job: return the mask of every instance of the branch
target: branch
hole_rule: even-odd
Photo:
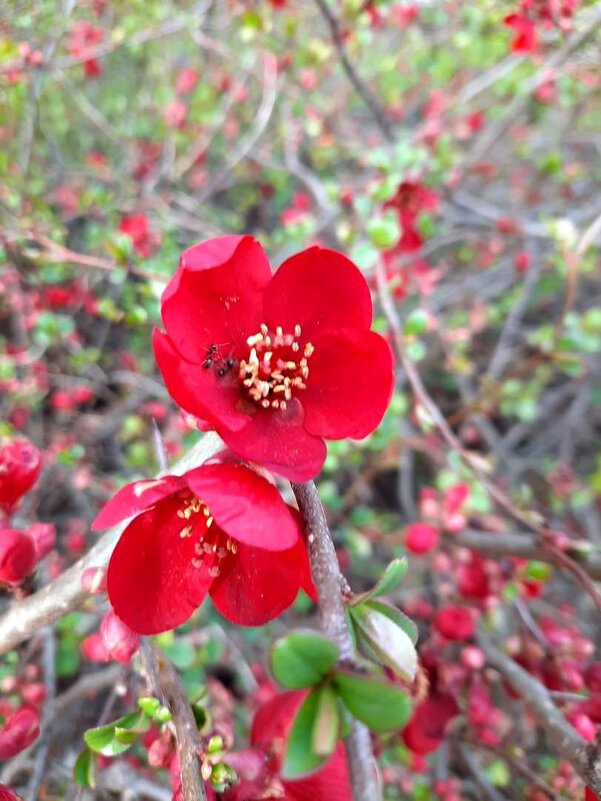
[[[385,140],[390,143],[394,141],[393,127],[384,110],[368,86],[357,72],[347,52],[339,20],[329,6],[327,0],[314,0],[329,27],[332,40],[339,55],[342,66],[352,84],[370,111]]]
[[[308,545],[312,576],[317,590],[321,625],[324,632],[338,646],[341,661],[355,662],[355,651],[347,620],[341,589],[343,579],[322,504],[316,486],[312,481],[303,484],[291,483],[302,517]],[[378,801],[381,797],[369,731],[361,722],[354,720],[350,733],[345,740],[346,754],[349,768],[354,801]]]
[[[458,533],[448,540],[454,544],[476,550],[487,556],[496,557],[501,556],[516,557],[541,561],[557,565],[564,565],[555,551],[542,548],[537,537],[527,533],[499,534],[469,529]],[[577,564],[592,580],[601,581],[601,554],[593,552],[585,554],[578,552],[571,552],[565,555]]]
[[[180,767],[183,801],[206,801],[207,797],[201,771],[199,756],[202,746],[195,718],[180,678],[170,661],[157,651],[148,638],[143,638],[140,652],[144,669],[155,695],[166,701],[171,713],[176,732]]]
[[[127,523],[122,523],[109,530],[85,556],[41,590],[21,601],[14,603],[0,619],[0,654],[5,653],[27,639],[40,628],[62,617],[83,602],[89,596],[81,586],[81,576],[87,567],[103,567],[108,563],[111,553]],[[197,444],[173,466],[172,472],[178,474],[200,464],[220,449],[221,443],[216,434],[205,434]]]
[[[587,785],[597,793],[601,793],[601,754],[598,743],[587,743],[570,724],[553,702],[547,689],[505,653],[496,647],[483,635],[479,633],[478,644],[485,654],[489,665],[497,670],[519,695],[535,715],[561,757],[569,762]]]

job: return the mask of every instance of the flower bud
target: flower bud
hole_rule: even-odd
[[[83,657],[91,661],[100,662],[105,662],[109,660],[109,657],[102,636],[98,633],[93,633],[85,638],[82,642],[80,647]]]
[[[36,565],[36,553],[33,540],[28,534],[14,529],[0,529],[0,583],[13,587],[20,586],[33,571]]]
[[[41,560],[52,550],[55,544],[57,533],[54,524],[50,523],[37,522],[32,524],[26,529],[26,533],[32,538],[36,552],[37,559]]]
[[[90,567],[85,569],[81,577],[81,584],[83,589],[90,594],[101,594],[106,592],[106,570],[101,567]]]
[[[467,608],[456,606],[449,606],[438,611],[433,622],[434,628],[444,637],[449,640],[458,641],[471,639],[474,635],[475,631],[475,626],[474,617],[471,610]]]
[[[127,664],[133,655],[139,649],[140,640],[139,636],[135,633],[111,610],[104,618],[100,627],[100,634],[107,652],[108,658]]]
[[[0,448],[0,506],[5,506],[10,512],[24,494],[34,485],[40,473],[42,465],[42,453],[29,440],[22,438],[10,441]]]
[[[0,729],[0,760],[11,758],[26,748],[38,738],[40,731],[39,713],[31,707],[22,706],[11,715]]]
[[[415,523],[408,526],[405,535],[405,547],[412,553],[417,555],[426,553],[436,547],[439,541],[439,533],[436,527],[425,523]]]

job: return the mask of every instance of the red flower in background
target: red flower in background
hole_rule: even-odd
[[[514,32],[514,38],[511,44],[511,51],[517,53],[529,53],[535,51],[538,45],[538,38],[535,23],[525,15],[514,13],[505,17],[503,21],[505,25],[511,28]]]
[[[224,236],[200,244],[183,253],[178,270],[162,297],[162,318],[167,333],[154,332],[155,355],[170,394],[183,409],[199,418],[204,428],[214,428],[235,453],[295,481],[307,481],[319,472],[327,455],[324,439],[364,438],[378,426],[386,410],[393,390],[393,364],[390,346],[381,336],[371,331],[372,305],[369,287],[357,267],[339,252],[313,247],[289,258],[273,276],[263,248],[250,236]]]
[[[24,494],[35,484],[42,468],[42,454],[30,441],[24,438],[11,440],[0,448],[0,512],[3,506],[9,514]]]
[[[237,464],[210,464],[189,471],[183,476],[167,476],[154,480],[134,482],[121,489],[108,503],[94,521],[93,528],[103,529],[136,514],[122,534],[109,563],[107,581],[109,599],[118,617],[138,634],[151,634],[170,629],[186,621],[209,594],[218,610],[229,620],[240,625],[261,625],[274,618],[291,605],[301,587],[313,596],[306,548],[296,513],[284,503],[275,487],[250,469]]]
[[[13,587],[21,585],[34,570],[37,562],[37,555],[33,539],[27,534],[18,530],[6,528],[0,530],[0,583]]]
[[[459,708],[455,700],[450,695],[441,693],[434,693],[416,707],[412,717],[401,735],[405,744],[413,753],[424,755],[435,751],[444,741],[448,723],[459,713]]]
[[[127,214],[122,216],[119,226],[119,231],[127,236],[131,239],[133,247],[136,253],[143,258],[148,258],[160,243],[160,236],[151,230],[149,224],[146,214],[139,212],[140,213]]]
[[[0,760],[10,759],[33,743],[40,734],[40,719],[38,711],[32,707],[22,706],[9,716],[0,729]]]
[[[78,20],[74,24],[71,30],[68,48],[70,53],[73,57],[85,59],[83,62],[86,77],[91,78],[99,77],[102,73],[102,65],[99,59],[92,57],[96,50],[95,46],[101,43],[104,37],[104,30],[83,20]]]
[[[0,801],[22,801],[22,797],[17,794],[13,789],[5,785],[0,785]]]

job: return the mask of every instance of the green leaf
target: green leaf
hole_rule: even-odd
[[[340,706],[336,695],[328,683],[319,687],[319,701],[313,733],[312,742],[312,747],[315,754],[321,757],[328,757],[333,753],[340,735],[341,723]]]
[[[328,674],[338,658],[338,649],[332,642],[323,635],[316,632],[299,630],[292,633],[276,642],[271,650],[270,661],[271,670],[275,679],[283,686],[290,689],[299,689],[313,686],[323,680]]]
[[[95,788],[95,756],[89,748],[84,748],[78,757],[74,766],[73,775],[74,782],[79,786],[87,788]]]
[[[148,730],[151,724],[151,719],[142,711],[131,713],[107,725],[91,729],[85,732],[84,739],[91,750],[106,756],[115,756],[125,752],[137,739],[138,734]]]
[[[281,771],[281,777],[288,780],[300,778],[316,771],[323,765],[327,758],[315,753],[313,746],[313,740],[320,704],[320,697],[323,688],[317,688],[310,693],[301,706],[291,727]]]
[[[357,675],[351,672],[338,670],[332,679],[332,683],[342,701],[355,718],[363,722],[371,729],[377,732],[394,731],[403,728],[411,714],[411,703],[406,693],[399,688],[385,681]]]
[[[364,604],[359,607],[355,607],[351,612],[354,621],[358,644],[361,649],[365,644],[375,656],[375,661],[382,665],[390,668],[397,675],[409,682],[414,680],[417,670],[418,659],[414,644],[404,629],[396,624],[393,619],[376,608]],[[368,653],[371,659],[373,654]]]
[[[380,579],[372,589],[359,595],[354,596],[351,602],[351,607],[369,599],[386,595],[391,592],[399,586],[407,571],[408,567],[408,563],[406,557],[401,557],[393,560],[386,568]]]

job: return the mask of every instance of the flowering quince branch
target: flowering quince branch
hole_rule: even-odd
[[[530,674],[506,654],[491,643],[485,635],[480,633],[477,639],[479,645],[486,656],[488,664],[500,672],[505,679],[536,715],[561,757],[569,761],[587,785],[597,793],[601,793],[601,753],[598,740],[589,744],[578,733],[555,705],[547,689]]]
[[[317,591],[319,609],[323,631],[338,647],[341,661],[354,664],[356,657],[341,591],[343,579],[320,497],[313,481],[305,483],[291,483],[301,513],[308,545],[312,577]],[[354,719],[350,733],[345,740],[346,752],[354,801],[377,801],[381,797],[369,731],[364,724]]]
[[[199,757],[201,745],[197,725],[189,702],[178,674],[171,663],[159,654],[148,639],[143,638],[140,651],[143,666],[155,695],[164,697],[171,712],[177,740],[183,801],[206,801],[205,785],[202,778]]]
[[[119,538],[125,527],[125,524],[118,524],[107,531],[95,546],[79,561],[42,589],[21,601],[14,603],[11,607],[0,619],[0,654],[5,653],[29,638],[32,634],[45,625],[59,619],[76,607],[89,595],[82,586],[81,578],[85,570],[90,567],[105,567]],[[212,456],[220,448],[220,441],[215,434],[207,434],[172,468],[172,472],[182,472]]]

